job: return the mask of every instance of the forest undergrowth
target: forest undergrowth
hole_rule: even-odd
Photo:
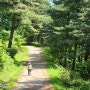
[[[7,86],[3,89],[0,89],[1,90],[11,90],[11,89],[14,85],[17,80],[19,75],[22,71],[23,69],[23,65],[22,60],[23,62],[24,58],[25,60],[28,54],[29,53],[27,48],[23,46],[22,45],[21,50],[17,51],[19,52],[13,57],[15,58],[12,58],[6,54],[5,55],[5,51],[3,54],[2,59],[4,66],[3,64],[3,69],[0,70],[0,85],[5,85]]]
[[[52,85],[54,90],[90,90],[90,84],[89,80],[85,80],[81,77],[79,72],[72,71],[67,68],[65,68],[61,65],[58,65],[56,61],[55,63],[53,60],[53,57],[50,53],[48,48],[45,48],[44,51],[44,57],[47,62],[47,70],[50,78],[50,82]]]

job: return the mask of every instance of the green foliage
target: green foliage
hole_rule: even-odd
[[[0,66],[2,70],[4,63],[2,57],[7,57],[8,59],[11,57],[7,56],[3,56],[6,52],[5,50],[7,46],[7,41],[9,41],[8,47],[10,47],[8,51],[9,51],[10,56],[14,58],[14,57],[17,52],[17,50],[12,47],[17,47],[18,49],[22,51],[21,45],[26,43],[28,42],[29,43],[33,42],[32,44],[36,46],[45,45],[43,44],[48,45],[49,48],[48,48],[44,50],[44,54],[45,58],[48,62],[57,64],[62,66],[70,70],[74,71],[76,72],[70,72],[66,70],[64,71],[62,75],[62,79],[58,78],[57,77],[53,78],[52,83],[56,79],[57,84],[59,82],[58,79],[64,83],[61,84],[67,84],[67,87],[71,85],[73,87],[74,85],[79,86],[81,86],[81,80],[80,83],[78,78],[81,76],[85,79],[89,79],[90,77],[90,7],[89,3],[90,4],[89,0],[50,0],[54,2],[54,5],[50,7],[49,4],[48,0],[0,0],[0,48],[0,58],[1,62]],[[59,85],[59,84],[54,85],[59,88],[55,90],[60,90]],[[10,38],[9,35],[9,29],[10,31]],[[82,89],[84,84],[83,84],[81,88]],[[65,73],[66,71],[66,75],[64,75]],[[69,81],[69,79],[71,80],[73,81]],[[62,89],[63,90],[63,86]]]
[[[75,79],[80,78],[80,74],[78,72],[72,71],[70,73],[70,78],[71,80]]]
[[[54,62],[54,59],[51,53],[51,51],[49,47],[46,48],[45,47],[43,51],[45,60],[47,60],[47,62]]]
[[[15,46],[19,49],[17,50],[21,50],[22,45],[26,43],[26,39],[22,37],[24,36],[21,35],[17,33],[19,32],[16,32],[14,36],[14,41],[13,39],[14,43],[13,41],[14,46]]]
[[[89,67],[88,62],[90,58],[90,40],[90,23],[89,18],[90,20],[90,14],[89,10],[90,8],[89,4],[90,4],[88,0],[80,0],[76,1],[70,0],[72,1],[66,0],[53,0],[55,4],[48,10],[48,12],[53,20],[53,22],[48,24],[49,25],[45,25],[46,27],[45,37],[46,42],[50,49],[50,53],[47,55],[51,55],[48,58],[48,59],[52,57],[54,60],[50,59],[54,62],[53,63],[57,62],[57,64],[59,64],[69,69],[70,70],[78,72],[80,74],[79,76],[83,77],[85,79],[89,79],[90,75]]]
[[[28,52],[29,54],[28,48],[27,48],[23,46],[22,45],[21,50],[20,49],[16,55],[15,55],[14,59],[19,62],[21,63],[23,59],[24,61],[24,58],[27,58]],[[21,56],[21,57],[20,58],[20,56]]]
[[[4,42],[8,40],[9,38],[9,33],[7,31],[3,30],[1,30],[0,35],[0,40],[1,38],[3,42]],[[4,40],[5,41],[3,41],[3,40]]]
[[[5,0],[3,1],[4,0],[0,1],[1,4],[0,5],[1,6],[0,9],[0,27],[1,29],[10,30],[10,35],[8,47],[11,48],[13,40],[14,35],[14,31],[18,29],[16,28],[21,28],[22,26],[22,31],[19,31],[23,33],[22,37],[23,36],[28,42],[28,38],[32,35],[34,36],[35,34],[33,33],[37,33],[39,35],[41,32],[42,27],[43,29],[43,23],[46,23],[50,21],[50,19],[48,15],[44,15],[42,14],[46,14],[49,7],[48,0],[37,1],[33,0],[35,1],[23,0]],[[37,41],[39,41],[41,40],[38,40],[38,36],[36,37]],[[39,39],[42,37],[40,35]]]
[[[7,52],[11,57],[11,58],[15,58],[14,57],[17,53],[18,51],[16,47],[11,47],[13,48],[9,48],[8,47]]]
[[[81,67],[77,67],[79,68],[79,71],[82,77],[86,79],[88,79],[90,76],[89,74],[90,70],[90,60],[86,61],[88,62],[83,62]],[[80,65],[80,64],[79,63],[79,65]]]
[[[90,82],[86,82],[82,83],[82,84],[80,88],[80,90],[89,90],[90,88]]]
[[[54,90],[67,90],[65,89],[70,90],[82,90],[82,88],[85,88],[83,90],[89,90],[90,88],[90,84],[89,86],[90,82],[86,81],[82,79],[80,73],[79,72],[71,71],[70,70],[63,67],[59,64],[60,65],[55,64],[54,61],[52,62],[49,60],[51,59],[48,55],[50,54],[49,49],[51,48],[45,48],[44,53],[43,52],[44,56],[45,60],[46,58],[47,64],[47,70],[49,74],[50,80],[50,82],[54,87],[53,86]]]
[[[64,70],[63,72],[62,70],[61,76],[60,74],[61,77],[61,81],[65,84],[63,85],[69,86],[70,84],[70,75],[69,71]]]
[[[4,47],[4,49],[6,45],[8,40],[9,40],[9,32],[5,31],[6,30],[1,30],[0,33],[0,46]]]
[[[7,67],[13,64],[13,60],[9,57],[11,56],[8,56],[4,50],[2,51],[0,50],[1,51],[0,54],[0,70],[4,70],[2,69],[7,70],[8,70],[9,67]]]
[[[39,42],[35,41],[37,42],[33,42],[30,44],[38,47],[40,47],[41,46]]]
[[[4,52],[3,51],[2,59],[1,56],[1,52],[0,55],[0,67],[1,67],[1,65],[4,67],[2,68],[0,68],[0,80],[0,85],[4,83],[6,83],[6,88],[3,90],[11,90],[18,78],[18,76],[22,71],[23,69],[22,64],[23,66],[22,62],[27,56],[29,52],[28,49],[29,48],[23,47],[22,46],[22,51],[18,52],[15,56],[15,61],[20,63],[19,64],[18,66],[16,63],[14,65],[14,59],[13,59]],[[1,63],[1,58],[3,62],[4,63]]]

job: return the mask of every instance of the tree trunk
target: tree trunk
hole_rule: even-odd
[[[67,47],[66,46],[68,45],[65,45],[64,50],[65,48],[64,53],[65,51],[64,61],[64,65],[62,66],[67,67],[67,57],[66,53],[67,51]]]
[[[78,61],[79,62],[81,62],[81,56],[79,54]]]
[[[68,59],[64,58],[64,67],[67,67],[67,60]]]
[[[88,61],[89,52],[86,50],[85,55],[84,59],[85,57],[85,61]]]
[[[15,27],[14,25],[15,21],[15,15],[13,13],[12,20],[12,25],[10,33],[9,43],[8,44],[8,48],[11,48],[12,46],[12,42],[14,33]]]
[[[77,45],[76,43],[74,46],[75,47],[74,50],[74,56],[72,64],[72,66],[71,70],[75,70],[76,59],[76,55]]]
[[[85,61],[89,61],[88,60],[90,53],[90,39],[87,39],[86,44],[85,56],[84,57]]]

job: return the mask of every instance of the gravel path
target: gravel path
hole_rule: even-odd
[[[16,84],[14,88],[11,90],[52,90],[48,80],[49,80],[49,78],[45,68],[46,63],[43,59],[42,53],[42,49],[37,47],[31,46],[27,46],[30,52],[29,56],[28,61],[30,60],[33,67],[31,74],[31,75],[28,76],[27,67],[26,65],[25,67],[19,78],[19,79]]]

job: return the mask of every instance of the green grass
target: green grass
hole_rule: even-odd
[[[55,63],[53,60],[55,59],[52,58],[52,54],[51,56],[49,48],[45,48],[43,52],[44,56],[44,58],[45,58],[47,63],[47,67],[46,68],[49,75],[50,80],[50,84],[53,86],[53,90],[90,90],[90,82],[88,81],[83,80],[80,76],[78,72],[72,71],[69,70],[65,68],[60,65],[59,66],[56,64]]]
[[[4,90],[11,90],[11,89],[14,85],[17,80],[19,75],[23,70],[23,65],[22,64],[16,65],[18,64],[11,64],[13,65],[9,66],[8,70],[4,70],[1,72],[0,73],[0,83],[2,84],[6,82],[7,84],[6,88]],[[23,46],[22,49],[23,47],[22,51],[20,51],[16,54],[15,59],[15,61],[19,62],[19,63],[24,60],[26,60],[27,56],[28,56],[29,52],[27,48]],[[0,89],[1,90],[2,90],[4,89]]]
[[[70,82],[69,73],[70,72],[61,66],[59,66],[51,64],[48,63],[47,66],[47,71],[49,75],[50,79],[50,82],[53,87],[53,90],[80,90],[79,87],[76,86],[75,88],[75,86],[71,86],[67,83]],[[66,77],[66,78],[65,79],[65,77]]]
[[[39,42],[35,41],[36,42],[32,42],[31,45],[38,47],[40,47],[41,46]]]
[[[23,46],[22,47],[21,51],[20,51],[15,55],[15,59],[18,61],[22,61],[27,58],[27,56],[29,53],[28,48],[27,48]]]
[[[63,84],[60,79],[60,68],[54,67],[53,65],[49,64],[47,64],[47,70],[50,77],[50,83],[52,84],[53,88],[53,90],[65,90],[65,88]]]

